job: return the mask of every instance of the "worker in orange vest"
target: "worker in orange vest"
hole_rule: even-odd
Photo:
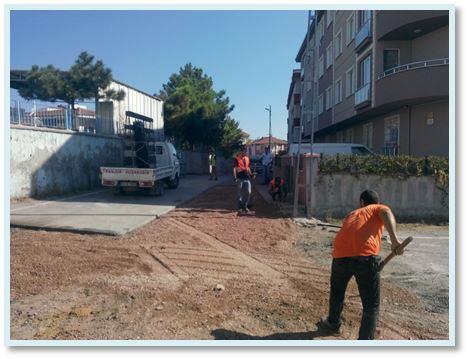
[[[251,192],[251,185],[250,178],[252,174],[250,167],[250,160],[245,151],[246,150],[241,150],[236,156],[234,160],[233,167],[233,171],[234,181],[236,182],[237,186],[238,210],[240,214],[242,212],[247,213],[249,212],[248,205],[250,200]]]
[[[278,197],[281,202],[285,197],[286,193],[285,181],[279,176],[276,177],[270,181],[270,185],[269,192],[272,197],[273,201],[276,201],[276,197]]]
[[[336,236],[333,244],[331,277],[330,282],[329,316],[321,319],[317,324],[332,334],[341,334],[341,315],[347,286],[352,277],[355,276],[363,309],[358,340],[373,340],[378,319],[380,302],[380,265],[381,259],[379,255],[383,228],[387,229],[391,242],[391,249],[398,255],[403,253],[396,232],[396,222],[393,214],[389,207],[380,203],[378,194],[371,190],[366,190],[360,194],[360,208],[350,212],[344,220],[341,229]]]

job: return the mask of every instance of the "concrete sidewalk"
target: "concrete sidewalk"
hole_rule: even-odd
[[[181,179],[179,186],[176,190],[166,190],[162,197],[153,197],[141,193],[131,194],[114,195],[110,190],[100,189],[65,197],[56,197],[43,200],[29,200],[25,202],[12,203],[10,211],[10,223],[12,227],[19,227],[37,229],[62,230],[68,231],[90,233],[98,233],[114,235],[121,235],[140,227],[199,195],[214,186],[226,183],[230,177],[223,177],[216,181],[209,181],[207,176],[187,176]]]

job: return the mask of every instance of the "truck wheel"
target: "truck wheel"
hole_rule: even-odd
[[[124,191],[122,187],[114,187],[112,191],[114,195],[119,195],[124,193]]]
[[[169,189],[176,189],[178,187],[179,183],[179,176],[177,173],[172,181],[169,177],[166,181],[166,184]]]
[[[150,195],[155,196],[162,196],[164,193],[164,181],[160,180],[158,181],[156,181],[155,185],[150,190]]]

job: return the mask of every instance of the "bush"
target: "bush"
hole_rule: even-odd
[[[365,175],[370,175],[389,176],[404,179],[413,176],[431,176],[435,177],[436,185],[445,192],[448,192],[448,185],[449,163],[447,157],[439,157],[433,156],[423,157],[401,156],[390,156],[380,155],[370,156],[348,155],[327,155],[321,157],[319,164],[319,174],[326,175],[331,175],[335,173],[348,173],[356,176]]]

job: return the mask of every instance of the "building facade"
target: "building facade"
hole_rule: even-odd
[[[377,153],[396,155],[405,154],[419,156],[434,155],[449,156],[449,108],[448,104],[449,88],[449,11],[437,10],[407,10],[403,11],[377,10],[317,10],[295,60],[301,64],[301,113],[303,125],[302,137],[306,142],[314,132],[314,142],[350,142],[364,144]],[[292,105],[288,96],[288,109]]]
[[[261,157],[264,153],[265,149],[269,146],[269,136],[265,136],[250,142],[246,146],[247,155],[253,159],[257,159]],[[287,150],[288,141],[287,141],[271,136],[271,153],[274,155],[280,154],[279,153]]]
[[[288,122],[287,141],[289,143],[297,143],[299,138],[299,134],[301,115],[301,92],[302,94],[301,69],[294,69],[292,75],[291,82],[289,90],[287,102],[288,117],[287,124]]]

